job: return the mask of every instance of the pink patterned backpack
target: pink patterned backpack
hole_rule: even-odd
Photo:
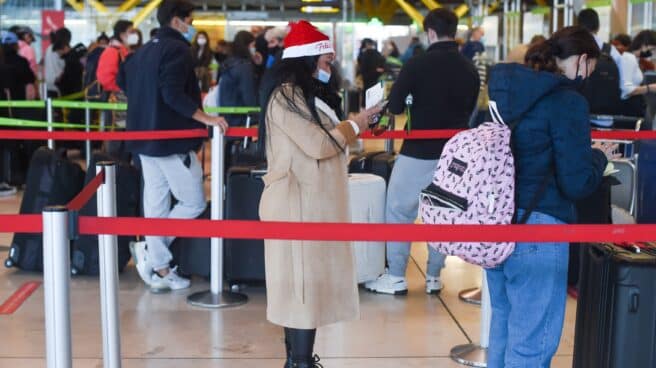
[[[439,160],[432,182],[420,195],[420,214],[425,224],[512,224],[515,210],[515,172],[514,161],[510,143],[511,129],[503,121],[498,112],[495,102],[490,101],[490,111],[494,121],[484,123],[476,128],[461,132],[448,141]],[[493,268],[505,261],[514,250],[515,243],[500,243],[484,242],[470,243],[438,242],[429,244],[440,252],[449,255],[455,255],[470,263],[487,268]]]

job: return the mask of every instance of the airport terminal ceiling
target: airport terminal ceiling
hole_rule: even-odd
[[[267,12],[283,16],[294,15],[300,13],[303,7],[331,7],[335,13],[304,13],[309,19],[326,18],[341,19],[343,4],[347,4],[349,16],[352,16],[354,5],[356,17],[381,18],[385,24],[407,24],[411,23],[411,18],[401,5],[404,3],[409,5],[421,13],[426,13],[432,4],[446,5],[455,8],[464,4],[468,5],[469,9],[477,7],[481,1],[493,12],[501,12],[503,7],[499,1],[491,0],[404,0],[313,0],[193,0],[201,10],[227,12]],[[47,8],[55,6],[56,0],[0,0],[0,6],[6,8]],[[125,7],[128,3],[130,9],[147,5],[151,0],[98,0],[93,1],[109,8]],[[549,6],[552,0],[529,0],[521,2],[525,7],[530,8],[536,5]],[[65,8],[73,10],[75,4],[82,7],[86,0],[59,0]]]

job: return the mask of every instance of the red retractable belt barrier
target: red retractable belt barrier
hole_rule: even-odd
[[[44,140],[50,139],[57,140],[85,141],[84,140],[100,141],[123,140],[164,140],[177,139],[200,138],[207,138],[208,134],[207,130],[201,129],[193,129],[189,130],[138,131],[120,132],[96,132],[58,131],[50,132],[39,130],[0,130],[0,139],[7,139]]]
[[[69,202],[66,206],[69,210],[80,211],[85,204],[91,199],[96,192],[99,187],[104,183],[105,179],[105,171],[103,170],[98,173],[94,179],[90,181],[74,199]]]
[[[205,238],[216,237],[239,239],[319,240],[326,241],[405,241],[500,242],[508,241],[525,242],[601,242],[628,243],[656,241],[656,224],[642,225],[440,225],[384,224],[320,223],[270,222],[223,220],[219,221],[203,220],[124,218],[103,218],[80,216],[79,221],[80,234],[92,235],[105,234],[128,235],[150,235]],[[43,231],[41,215],[0,215],[0,232],[13,232],[36,233]]]
[[[319,223],[269,222],[222,220],[224,221],[165,219],[111,218],[80,217],[80,233],[92,235],[103,234],[132,235],[152,235],[186,237],[219,237],[235,239],[272,239],[295,240],[350,241],[414,241],[501,242],[505,241],[530,242],[635,242],[656,240],[656,225],[426,225]]]
[[[18,215],[10,215],[2,214],[0,217],[0,233],[12,233],[16,232],[27,233],[42,233],[42,214]]]
[[[111,132],[82,132],[58,131],[50,132],[39,130],[0,130],[0,139],[48,140],[46,139],[80,141],[86,140],[99,141],[122,140],[126,141],[137,140],[159,140],[201,138],[208,138],[208,132],[203,129],[195,129],[191,130],[149,131]],[[409,133],[404,130],[386,131],[377,137],[369,131],[362,133],[361,139],[403,139],[412,140],[435,139],[449,139],[462,130],[416,130]],[[592,130],[592,139],[619,140],[645,140],[656,139],[656,131],[604,131]],[[248,137],[255,138],[258,134],[256,128],[229,128],[226,133],[227,137],[239,138]]]

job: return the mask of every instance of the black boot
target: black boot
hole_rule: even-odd
[[[299,362],[293,361],[291,368],[324,368],[322,364],[319,364],[320,360],[319,356],[315,354],[313,357],[308,360],[303,361]]]
[[[291,368],[324,368],[319,362],[320,361],[319,357],[313,354],[314,343],[316,334],[316,329],[308,330],[294,329],[290,329],[290,341],[292,353],[292,363]]]
[[[292,357],[291,340],[292,330],[288,328],[284,328],[285,341],[286,353],[286,362],[284,368],[292,368]]]

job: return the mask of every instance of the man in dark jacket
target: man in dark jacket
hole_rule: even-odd
[[[366,102],[366,90],[377,84],[385,69],[385,57],[378,51],[376,42],[370,39],[365,39],[362,43],[360,55],[358,57],[358,71],[362,78],[364,87],[362,92],[361,103],[362,107],[364,107]]]
[[[426,52],[411,59],[405,64],[389,95],[389,111],[394,114],[401,114],[406,108],[410,110],[407,128],[422,130],[466,128],[470,117],[475,107],[480,84],[477,71],[471,62],[459,53],[455,38],[458,20],[452,11],[445,9],[435,9],[426,16],[424,24],[431,45]],[[404,143],[390,178],[386,208],[386,223],[412,223],[416,220],[418,211],[418,200],[420,192],[431,183],[434,171],[446,140],[409,140]],[[390,270],[378,279],[366,284],[366,288],[375,292],[389,294],[407,294],[407,283],[405,277],[411,243],[389,242],[387,246],[387,259]],[[443,287],[439,275],[444,265],[445,256],[429,247],[426,293],[436,293]]]
[[[126,92],[128,100],[128,112],[127,129],[133,131],[195,129],[213,125],[226,129],[227,125],[223,118],[209,116],[201,110],[200,92],[192,58],[189,41],[193,36],[192,15],[194,6],[189,0],[165,0],[160,7],[157,14],[161,27],[155,38],[126,60],[119,73],[118,83],[121,89]],[[139,155],[144,179],[143,203],[145,216],[155,218],[195,218],[203,212],[206,206],[201,168],[196,153],[203,139],[156,140],[128,142],[127,147],[130,152]],[[176,270],[168,268],[173,256],[168,248],[174,238],[147,236],[145,242],[134,244],[132,251],[140,276],[152,290],[175,290],[190,287],[190,280],[179,277]],[[171,193],[177,199],[177,203],[171,210]]]

